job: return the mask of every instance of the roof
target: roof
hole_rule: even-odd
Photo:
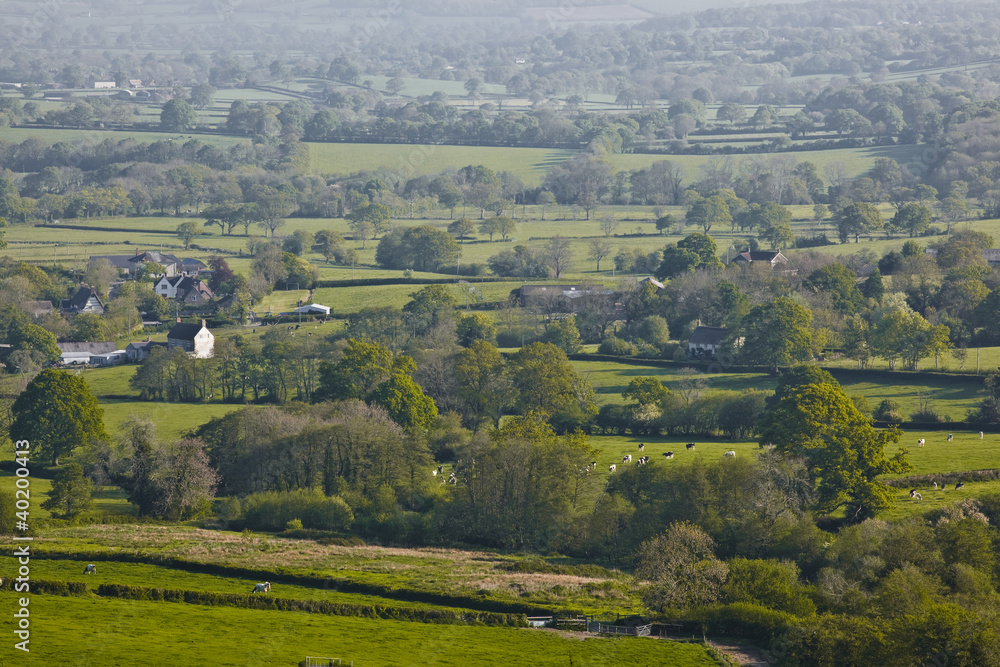
[[[131,255],[94,255],[89,257],[88,266],[92,266],[98,261],[103,259],[109,261],[111,265],[117,268],[127,270],[133,268],[129,261],[134,257]]]
[[[82,285],[73,297],[61,301],[61,308],[64,310],[72,310],[79,311],[84,309],[91,297],[96,298],[103,309],[103,304],[95,290],[89,286]]]
[[[318,312],[326,314],[330,314],[331,308],[329,307],[314,303],[295,308],[295,313],[307,313]]]
[[[733,261],[738,261],[742,260],[747,262],[760,261],[771,263],[786,263],[787,259],[782,255],[780,251],[745,251],[734,257]]]
[[[202,261],[195,258],[182,258],[181,263],[185,268],[190,267],[207,268],[207,265]]]
[[[180,260],[176,256],[156,251],[148,251],[129,257],[128,261],[133,264],[141,262],[154,262],[166,266],[172,264],[180,264]]]
[[[141,341],[139,342],[130,342],[126,347],[126,349],[130,348],[135,349],[144,349],[148,350],[154,347],[165,347],[166,343],[162,342],[146,341]]]
[[[108,354],[113,352],[118,348],[114,342],[67,342],[63,343],[56,343],[63,354],[89,354],[93,355],[102,354]]]
[[[167,333],[168,339],[189,340],[193,341],[196,335],[204,328],[204,324],[184,323],[178,323]]]
[[[658,289],[664,289],[664,284],[657,280],[651,277],[646,277],[639,281],[640,284],[647,283],[651,284]]]
[[[716,346],[720,345],[725,336],[727,329],[723,327],[697,326],[694,330],[689,338],[689,344],[698,345],[709,345]]]

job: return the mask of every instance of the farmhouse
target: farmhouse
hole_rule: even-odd
[[[85,284],[81,283],[79,290],[72,298],[61,300],[60,305],[60,312],[65,316],[75,315],[81,313],[91,313],[100,315],[104,313],[104,307],[96,290]]]
[[[738,254],[733,258],[732,263],[742,263],[765,262],[774,267],[780,264],[787,264],[787,258],[779,251],[751,251],[749,250]]]
[[[131,362],[139,362],[143,361],[147,358],[154,347],[167,347],[167,343],[157,342],[153,342],[148,339],[146,341],[136,342],[130,342],[125,349],[127,360]]]
[[[722,343],[727,331],[724,327],[715,327],[703,326],[699,324],[694,330],[691,335],[688,342],[688,356],[694,358],[701,358],[714,357]]]
[[[172,277],[182,272],[182,262],[176,256],[156,251],[149,251],[140,253],[137,248],[136,254],[128,259],[128,261],[133,271],[148,262],[159,264],[164,267],[165,276]]]
[[[99,260],[107,260],[112,266],[125,273],[129,274],[134,268],[130,261],[134,255],[91,255],[88,261],[88,268],[93,267]]]
[[[64,365],[85,365],[91,363],[91,359],[96,355],[106,355],[116,352],[116,346],[114,342],[67,342],[65,343],[57,343],[61,353],[60,363]]]
[[[189,323],[178,322],[167,334],[167,344],[168,348],[180,347],[196,358],[211,358],[214,353],[214,336],[208,329],[204,319],[200,325]]]
[[[53,303],[47,300],[42,300],[40,301],[28,301],[23,304],[23,308],[27,313],[32,314],[35,318],[51,315],[54,311]]]
[[[154,287],[155,292],[165,298],[178,300],[190,305],[198,305],[206,302],[213,298],[214,294],[207,284],[199,279],[184,275],[179,275],[174,277],[162,276]]]

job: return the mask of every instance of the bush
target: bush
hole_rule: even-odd
[[[303,529],[303,525],[302,521],[296,518],[289,521],[285,524],[286,531],[295,531]]]
[[[926,406],[909,415],[912,422],[933,423],[941,423],[945,421],[945,419],[938,415],[934,409],[928,406]]]
[[[883,399],[873,412],[873,417],[876,421],[880,421],[899,424],[903,419],[901,412],[901,408],[898,402],[888,399]]]
[[[611,337],[604,340],[599,346],[598,353],[601,354],[616,356],[632,356],[636,354],[638,350],[635,345],[627,341],[615,337]]]
[[[328,497],[317,491],[298,490],[287,492],[270,492],[250,495],[243,502],[243,524],[248,528],[275,532],[283,530],[290,521],[299,520],[303,527],[324,530],[347,530],[354,521],[353,513],[347,503],[338,496]]]

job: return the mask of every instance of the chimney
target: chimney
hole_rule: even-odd
[[[181,323],[181,317],[179,316],[177,316],[176,321],[177,323]]]
[[[701,320],[699,319],[697,320],[696,321],[696,326],[700,327],[701,325]]]
[[[135,256],[137,256],[137,258],[140,254],[140,252],[138,248],[136,248],[135,251]]]
[[[201,320],[202,328],[207,328],[206,324],[206,320],[204,319]]]

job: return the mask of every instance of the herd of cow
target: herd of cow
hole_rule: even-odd
[[[637,465],[643,465],[649,462],[649,456],[641,456],[635,460]],[[674,451],[667,451],[661,455],[666,459],[674,459]],[[633,461],[631,454],[625,454],[622,459],[622,463],[628,463]],[[736,457],[736,450],[729,450],[724,453],[723,457]],[[694,450],[696,447],[696,443],[687,443],[685,446],[687,450]],[[617,464],[611,464],[609,467],[609,472],[615,472],[617,468]],[[645,448],[645,443],[639,443],[638,448],[642,452]],[[596,462],[591,462],[591,466],[588,466],[588,470],[596,466]]]

